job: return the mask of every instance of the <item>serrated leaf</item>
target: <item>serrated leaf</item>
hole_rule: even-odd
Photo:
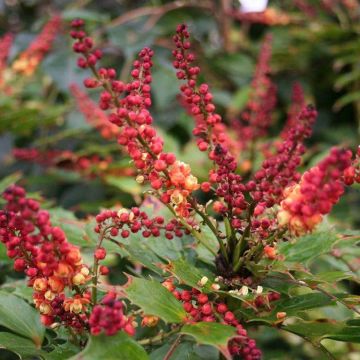
[[[303,236],[297,239],[295,243],[291,242],[284,243],[280,244],[279,248],[279,252],[285,256],[285,262],[292,262],[307,263],[311,260],[323,254],[327,253],[331,250],[338,238],[335,231],[323,231],[321,232],[317,232]]]
[[[141,243],[137,244],[136,242],[129,241],[128,245],[124,245],[124,246],[129,255],[130,259],[135,262],[138,262],[146,267],[151,270],[160,275],[164,272],[154,264],[161,263],[161,259],[155,255],[152,251],[147,248]]]
[[[222,324],[210,322],[198,322],[198,323],[186,325],[181,328],[181,333],[193,336],[198,343],[203,344],[215,346],[226,346],[229,340],[236,335],[236,330],[234,327]]]
[[[283,327],[283,329],[299,335],[310,339],[315,342],[319,343],[324,339],[331,339],[339,341],[343,341],[356,343],[360,343],[360,326],[350,326],[343,322],[329,321],[327,322],[299,322],[294,324],[288,325]]]
[[[163,286],[159,283],[153,280],[148,280],[136,278],[132,278],[130,285],[126,288],[126,292],[130,301],[140,307],[145,313],[157,316],[169,323],[179,323],[183,322],[187,315],[180,302]]]
[[[284,299],[277,301],[273,304],[272,309],[268,314],[263,314],[260,316],[257,315],[252,311],[248,309],[243,309],[239,310],[242,314],[246,316],[249,323],[252,322],[270,324],[277,322],[277,312],[286,312],[287,317],[295,316],[296,317],[303,318],[303,312],[314,309],[326,306],[336,305],[336,302],[332,299],[324,294],[315,292],[296,296],[290,298]]]
[[[32,340],[36,346],[40,347],[42,343],[45,331],[44,327],[41,323],[39,313],[25,301],[14,295],[0,291],[0,324],[16,333]]]
[[[78,354],[70,358],[69,360],[97,360],[101,359],[112,360],[117,360],[121,358],[123,360],[145,360],[149,359],[144,349],[125,333],[120,331],[116,335],[112,336],[99,335],[99,336],[91,336],[84,350]]]
[[[186,284],[190,286],[198,289],[205,292],[211,291],[211,285],[214,281],[215,276],[206,272],[206,274],[200,270],[183,259],[179,259],[170,263],[169,271],[179,279]],[[198,285],[199,281],[201,280],[203,276],[208,277],[208,282],[203,286]]]

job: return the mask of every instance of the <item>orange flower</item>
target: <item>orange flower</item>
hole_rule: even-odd
[[[64,301],[64,307],[65,311],[71,312],[77,314],[82,312],[86,307],[86,305],[90,303],[90,300],[89,299],[85,297],[81,297],[80,295],[77,295],[73,298],[69,298]]]

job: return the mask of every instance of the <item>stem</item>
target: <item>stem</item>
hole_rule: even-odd
[[[98,272],[99,260],[94,257],[94,260],[92,272],[93,273],[92,282],[93,285],[92,290],[91,297],[93,306],[95,306],[97,302],[97,292],[98,276]],[[106,233],[106,231],[112,226],[106,226],[101,232],[99,236],[99,242],[96,248],[96,249],[100,248],[105,237]]]
[[[198,209],[197,205],[194,200],[193,198],[189,198],[189,202],[193,207],[197,214],[199,214],[203,220],[210,229],[214,234],[220,246],[220,250],[221,252],[224,256],[227,262],[229,262],[228,254],[227,254],[224,243],[220,236],[218,231],[213,224],[207,215]]]
[[[203,240],[201,237],[200,233],[190,226],[186,221],[186,220],[181,217],[178,216],[175,211],[169,204],[165,204],[168,209],[172,212],[181,223],[199,242],[200,243],[215,256],[218,254],[205,242]]]
[[[256,202],[252,202],[249,207],[248,211],[247,220],[248,224],[243,233],[241,238],[237,244],[234,251],[233,260],[233,268],[234,272],[237,272],[240,268],[244,262],[243,253],[246,247],[246,238],[249,237],[251,229],[251,218],[254,212],[255,206],[256,206]],[[251,249],[252,250],[255,248]]]
[[[182,335],[181,333],[176,339],[164,357],[164,359],[162,360],[169,360],[173,354],[179,344],[180,344]]]
[[[152,344],[161,342],[167,338],[179,332],[181,328],[181,326],[179,326],[166,333],[161,332],[161,333],[151,338],[143,339],[138,341],[138,345],[139,344],[143,346],[150,345],[154,345]]]

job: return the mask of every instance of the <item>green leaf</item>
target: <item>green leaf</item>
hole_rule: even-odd
[[[141,194],[142,190],[141,186],[132,178],[127,177],[107,176],[106,175],[105,180],[108,184],[116,187],[122,191],[126,193],[129,193],[133,195],[137,195]]]
[[[279,246],[279,252],[285,256],[285,261],[290,262],[309,263],[309,261],[323,254],[327,253],[331,250],[338,238],[335,231],[321,231],[303,236],[297,239],[295,243],[291,242],[283,243]]]
[[[35,356],[45,355],[46,353],[36,347],[34,343],[30,340],[11,333],[5,332],[0,332],[0,348],[9,350],[15,353],[22,359],[34,359]]]
[[[75,345],[68,342],[65,343],[60,345],[56,346],[54,350],[49,353],[44,354],[42,355],[44,359],[49,360],[66,360],[73,356],[79,352],[79,350]]]
[[[52,223],[55,226],[59,226],[64,231],[69,242],[75,245],[82,246],[89,246],[93,243],[87,239],[85,228],[85,224],[77,219],[72,212],[66,210],[61,208],[48,209],[50,214]]]
[[[113,336],[98,335],[100,336],[91,336],[84,350],[80,353],[69,359],[70,360],[97,360],[101,359],[105,360],[144,360],[149,359],[144,349],[133,340],[130,336],[123,332],[119,332]]]
[[[355,91],[357,92],[351,92],[346,94],[336,101],[333,107],[335,111],[338,111],[345,106],[353,102],[360,100],[360,91]]]
[[[179,259],[171,262],[169,268],[171,273],[173,274],[180,280],[186,284],[198,289],[204,292],[208,292],[211,291],[211,285],[214,281],[215,276],[206,272],[206,274],[188,262],[183,259]],[[208,277],[208,282],[203,286],[198,285],[199,282],[204,276]]]
[[[234,337],[236,334],[236,330],[234,327],[218,323],[208,322],[198,322],[198,323],[186,325],[181,328],[181,333],[193,336],[198,343],[203,344],[215,346],[226,346],[230,338]]]
[[[40,347],[43,341],[45,330],[44,326],[41,323],[39,313],[25,301],[14,295],[0,291],[0,325],[1,325],[15,332],[32,340],[36,346]]]
[[[351,342],[356,343],[360,343],[360,326],[352,326],[343,322],[329,321],[327,322],[299,322],[294,324],[288,325],[283,327],[283,329],[299,335],[310,339],[314,342],[319,343],[324,339],[331,339],[339,341]]]
[[[219,360],[219,351],[215,348],[211,346],[205,345],[199,345],[193,342],[187,341],[182,341],[176,348],[171,356],[171,360]],[[171,347],[171,343],[167,343],[150,353],[150,360],[163,360],[166,355]]]
[[[277,322],[277,312],[286,312],[288,318],[294,316],[300,318],[304,318],[305,311],[326,306],[336,305],[335,301],[324,294],[316,292],[314,292],[283,299],[275,302],[272,310],[268,314],[256,315],[252,310],[248,309],[244,309],[238,310],[241,314],[246,316],[248,322],[254,322],[259,323],[272,324]]]
[[[126,292],[130,301],[137,305],[148,314],[157,316],[169,323],[182,323],[186,317],[186,313],[181,304],[166,288],[159,283],[153,280],[148,280],[136,278],[132,278],[129,286],[127,287]]]
[[[356,70],[349,72],[342,75],[337,78],[335,82],[334,86],[336,90],[340,90],[344,87],[357,80],[360,78],[360,70]]]
[[[240,89],[235,93],[229,106],[230,107],[232,111],[239,111],[243,109],[247,103],[249,96],[251,92],[251,86],[247,86]]]
[[[16,173],[10,175],[6,177],[0,181],[0,194],[4,192],[6,189],[8,187],[13,184],[14,184],[22,178],[22,174],[20,172],[16,172]]]

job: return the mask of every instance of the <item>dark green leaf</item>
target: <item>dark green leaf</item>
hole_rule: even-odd
[[[5,332],[0,332],[0,348],[6,349],[15,353],[22,359],[34,359],[35,356],[45,355],[46,353],[41,350],[35,346],[34,342],[30,340],[14,334]]]
[[[294,324],[288,325],[283,327],[283,329],[294,333],[299,335],[310,339],[315,342],[319,342],[325,338],[341,341],[345,341],[357,343],[360,343],[360,326],[350,326],[343,322],[329,321],[324,322],[299,322]]]
[[[5,327],[15,332],[32,340],[37,346],[41,346],[46,328],[41,324],[39,313],[25,301],[14,295],[0,291],[0,324]]]

